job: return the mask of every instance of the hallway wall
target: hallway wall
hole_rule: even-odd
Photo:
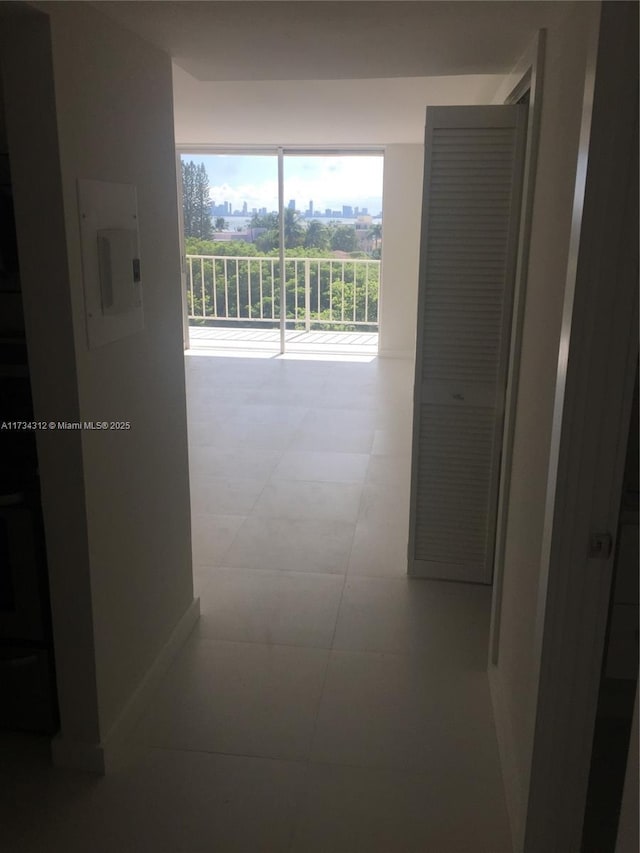
[[[43,441],[50,456],[64,454],[57,468],[52,461],[43,471],[44,513],[50,543],[61,551],[50,555],[55,642],[61,690],[62,738],[71,751],[103,742],[193,600],[184,367],[181,319],[180,268],[173,137],[172,70],[168,56],[116,24],[87,4],[40,3],[37,8],[49,15],[55,90],[38,110],[55,110],[63,208],[58,212],[48,187],[25,181],[22,189],[38,199],[40,208],[49,209],[58,252],[66,250],[52,282],[42,274],[48,265],[41,231],[24,230],[22,250],[39,258],[39,273],[28,280],[32,307],[30,353],[36,354],[36,384],[51,388],[38,396],[36,416],[41,419],[131,421],[131,430],[49,434]],[[143,331],[90,351],[86,339],[77,193],[78,178],[134,184],[137,188],[145,325]],[[16,101],[30,102],[29,69],[24,50],[16,52],[10,75]],[[16,150],[29,134],[39,134],[38,112],[19,129]],[[55,285],[59,304],[39,303],[40,291]],[[24,169],[28,173],[29,157],[37,154],[26,148]],[[58,391],[64,403],[51,407]],[[73,665],[82,656],[85,667]]]
[[[391,144],[385,148],[383,250],[381,276],[382,280],[380,314],[381,318],[379,348],[380,355],[395,357],[414,357],[416,338],[420,232],[421,228],[424,144]]]
[[[192,599],[190,524],[184,371],[182,347],[180,276],[173,127],[171,62],[167,56],[84,4],[42,4],[51,17],[55,79],[81,418],[131,421],[130,432],[83,433],[83,449],[101,735],[107,732]],[[137,186],[145,327],[143,331],[94,350],[87,349],[83,311],[82,278],[75,180],[80,177],[133,184]]]

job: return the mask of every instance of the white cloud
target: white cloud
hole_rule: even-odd
[[[316,210],[339,209],[345,204],[369,208],[371,212],[376,212],[381,205],[382,185],[382,158],[362,157],[292,157],[285,159],[285,204],[293,197],[299,210],[305,210],[312,198]],[[265,207],[269,210],[277,209],[277,183],[273,180],[251,182],[246,180],[239,182],[223,182],[210,186],[210,197],[218,204],[229,201],[234,209],[240,209],[246,200],[249,209]]]
[[[265,207],[269,210],[277,209],[277,187],[274,194],[274,189],[271,183],[266,182],[262,184],[240,184],[236,186],[232,186],[226,183],[210,187],[210,197],[217,205],[229,201],[234,209],[241,209],[243,202],[247,202],[248,209]]]

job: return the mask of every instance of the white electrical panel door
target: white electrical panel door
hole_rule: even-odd
[[[415,576],[484,583],[491,583],[503,419],[516,259],[527,108],[519,106],[435,107],[427,110],[424,190],[419,291],[409,551],[409,573]]]
[[[95,348],[140,331],[144,327],[140,266],[136,188],[132,185],[90,180],[78,180],[78,189],[87,336],[89,348]]]

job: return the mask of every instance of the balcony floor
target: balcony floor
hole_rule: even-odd
[[[286,351],[290,353],[308,354],[312,353],[325,354],[376,355],[378,348],[378,334],[366,332],[302,331],[286,330]],[[260,329],[190,326],[189,330],[191,351],[203,350],[212,351],[220,350],[279,351],[280,333],[278,329]]]

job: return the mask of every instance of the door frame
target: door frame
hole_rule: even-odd
[[[541,120],[546,31],[541,29],[505,81],[496,95],[495,101],[506,104],[517,103],[525,93],[529,91],[529,104],[517,256],[513,300],[511,330],[506,386],[494,553],[493,584],[489,653],[489,669],[498,665],[505,550],[518,392],[522,338],[524,319],[536,172]]]
[[[186,284],[186,256],[184,230],[183,187],[181,157],[179,150],[176,148],[176,176],[178,211],[178,235],[180,252],[181,284],[181,296],[183,327],[183,347],[186,352],[190,347],[190,333],[188,307]]]
[[[597,548],[597,536],[609,533],[613,544],[617,526],[638,351],[638,220],[637,5],[602,3],[599,27],[588,50],[580,141],[556,385],[534,648],[534,676],[535,728],[523,847],[524,853],[577,853],[580,849],[615,549]]]

